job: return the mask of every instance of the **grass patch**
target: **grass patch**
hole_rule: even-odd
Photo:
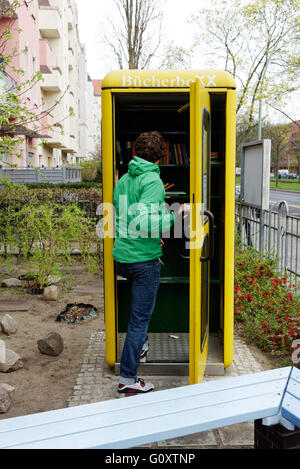
[[[273,189],[291,190],[296,191],[300,191],[300,185],[299,180],[290,180],[288,179],[284,180],[280,179],[278,182],[278,186],[276,186],[276,181],[273,179],[271,179],[270,184],[270,188]]]
[[[300,184],[299,180],[284,179],[280,179],[277,186],[276,187],[276,182],[274,178],[270,178],[270,188],[272,189],[291,190],[296,191],[300,191]],[[241,183],[241,178],[240,176],[236,176],[236,185],[240,185]]]

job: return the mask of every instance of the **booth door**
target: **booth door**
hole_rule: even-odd
[[[190,384],[195,384],[201,381],[203,377],[207,360],[209,332],[209,260],[211,256],[213,247],[213,217],[209,209],[210,177],[210,97],[208,91],[200,87],[200,81],[196,80],[190,87],[190,176],[191,180],[190,229],[190,307],[189,374]]]

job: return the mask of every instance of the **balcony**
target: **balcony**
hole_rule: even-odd
[[[39,10],[39,25],[40,33],[43,38],[53,39],[61,37],[62,25],[60,16],[58,10],[54,9],[43,8]]]
[[[69,70],[73,70],[75,67],[75,59],[73,51],[70,49],[68,49],[68,62]]]
[[[54,120],[52,115],[50,114],[44,113],[46,114],[43,114],[40,120],[42,129],[41,128],[41,132],[44,134],[46,134],[50,137],[48,138],[53,138],[54,134],[53,126],[54,124]]]
[[[44,73],[42,74],[43,80],[40,85],[42,90],[48,92],[62,92],[63,90],[63,80],[61,75],[58,70],[52,70],[52,73]]]
[[[52,148],[64,149],[65,147],[65,136],[61,134],[61,128],[55,125],[51,139],[47,140],[47,145]]]
[[[74,19],[74,15],[73,10],[71,5],[69,4],[67,9],[66,12],[66,16],[67,20],[68,28],[69,31],[73,29]]]
[[[51,71],[54,66],[53,54],[50,46],[47,39],[40,39],[39,45],[40,47],[40,69],[41,73],[47,74],[51,73]]]
[[[78,109],[78,104],[77,99],[74,94],[70,89],[68,97],[68,101],[69,109],[71,108],[74,114],[75,113],[76,113]]]

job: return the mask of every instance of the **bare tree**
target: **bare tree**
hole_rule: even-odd
[[[299,0],[231,0],[215,0],[213,7],[202,11],[190,21],[199,27],[199,32],[196,37],[197,42],[206,52],[211,65],[222,63],[225,70],[229,71],[237,81],[238,88],[237,113],[246,119],[247,124],[251,127],[258,114],[259,126],[263,121],[263,116],[261,110],[262,99],[269,106],[284,109],[284,101],[299,90],[299,58],[296,52],[299,41]]]
[[[192,49],[187,49],[180,46],[176,46],[173,41],[166,45],[164,50],[164,54],[161,62],[159,66],[160,69],[165,69],[169,70],[174,69],[191,69],[191,62],[193,54]]]
[[[117,61],[120,69],[128,68],[129,69],[145,69],[149,66],[161,42],[161,31],[162,13],[160,0],[113,0],[118,14],[117,18],[107,20],[109,25],[109,30],[104,36],[104,43]]]
[[[278,186],[279,172],[279,166],[282,159],[285,156],[289,146],[289,141],[288,137],[290,129],[290,125],[281,123],[277,124],[273,124],[266,122],[263,127],[263,138],[271,139],[272,143],[271,152],[271,162],[273,166],[276,180],[276,187]]]

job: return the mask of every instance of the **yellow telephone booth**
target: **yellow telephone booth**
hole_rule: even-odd
[[[150,351],[146,374],[155,374],[155,366],[163,374],[183,374],[188,370],[190,384],[199,383],[205,371],[210,344],[218,340],[221,344],[223,369],[228,368],[233,359],[234,238],[236,93],[236,83],[228,72],[212,70],[186,71],[152,71],[122,70],[109,73],[102,82],[102,129],[103,193],[104,213],[106,204],[112,204],[114,184],[127,171],[128,163],[134,154],[134,142],[139,133],[156,130],[164,136],[167,148],[166,155],[160,163],[160,175],[166,187],[166,204],[185,203],[190,204],[189,236],[183,229],[183,236],[177,237],[171,230],[170,235],[164,242],[160,285],[155,308],[149,327]],[[131,296],[130,283],[116,274],[112,254],[113,236],[105,236],[104,241],[104,278],[106,345],[106,360],[109,365],[118,367],[130,312]]]

